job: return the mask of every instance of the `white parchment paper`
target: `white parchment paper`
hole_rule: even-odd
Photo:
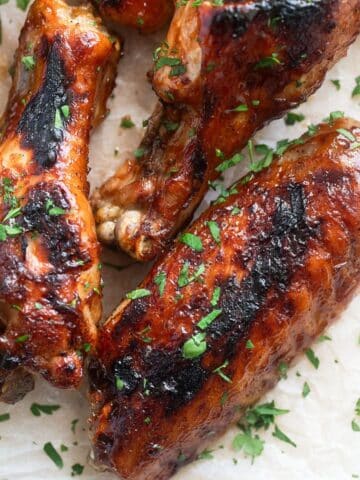
[[[278,418],[278,426],[297,444],[295,448],[272,437],[272,429],[260,434],[266,443],[263,454],[253,463],[242,454],[232,450],[231,443],[238,429],[230,426],[227,434],[210,445],[214,459],[197,461],[177,474],[176,480],[266,480],[345,480],[360,477],[360,432],[354,432],[351,427],[356,402],[360,395],[360,297],[358,296],[341,318],[327,333],[333,339],[313,346],[320,361],[319,370],[315,369],[306,358],[300,358],[288,375],[264,400],[274,400],[280,408],[289,409],[290,413]],[[84,393],[57,391],[38,378],[35,390],[22,402],[12,407],[0,403],[0,414],[10,413],[10,421],[0,422],[0,480],[71,480],[72,465],[77,463],[86,466],[80,478],[88,480],[116,480],[112,474],[95,472],[87,461],[90,448],[87,437],[86,424],[88,406]],[[91,167],[90,180],[92,187],[102,182],[137,145],[143,133],[142,122],[150,113],[155,102],[155,97],[145,79],[145,74],[151,63],[151,51],[164,34],[144,38],[133,32],[125,32],[125,55],[119,66],[119,75],[114,97],[109,103],[111,111],[105,122],[93,135],[91,146]],[[329,74],[323,86],[299,111],[305,115],[305,120],[289,128],[281,120],[274,122],[256,136],[256,141],[273,145],[279,139],[296,137],[306,129],[308,124],[318,122],[334,110],[340,110],[356,118],[360,118],[360,96],[351,98],[356,76],[360,75],[360,40],[350,49],[348,57],[340,62]],[[0,111],[4,108],[10,83],[8,71],[25,14],[18,9],[14,0],[0,7],[2,26],[2,43],[0,47]],[[127,291],[135,287],[150,267],[133,264],[121,272],[111,267],[104,267],[105,292],[104,305],[106,315],[112,310]],[[43,444],[50,441],[59,452],[62,444],[69,449],[61,453],[64,463],[64,469],[58,469],[43,452]],[[44,404],[56,404],[62,407],[52,415],[36,417],[29,411],[33,402]],[[132,263],[126,256],[104,251],[104,262],[113,264],[124,265]],[[137,126],[129,130],[119,128],[123,115],[130,115]],[[243,165],[227,174],[227,185],[239,177],[247,166]],[[305,380],[312,390],[306,398],[301,395]],[[204,209],[215,194],[209,194],[199,209]],[[341,89],[337,91],[331,79],[340,79]],[[71,421],[79,419],[74,433],[71,429]]]

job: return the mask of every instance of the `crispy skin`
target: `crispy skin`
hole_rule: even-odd
[[[215,153],[218,148],[228,157],[241,150],[255,131],[271,120],[281,116],[289,109],[305,101],[321,84],[328,69],[343,56],[360,29],[360,0],[279,0],[262,2],[252,1],[226,2],[226,6],[216,7],[205,1],[199,8],[194,8],[191,2],[177,10],[168,35],[169,49],[162,52],[163,56],[180,58],[187,72],[174,76],[174,70],[167,65],[154,73],[153,84],[164,105],[158,106],[142,145],[146,153],[140,160],[130,159],[95,193],[92,201],[100,240],[107,244],[119,246],[136,259],[145,261],[156,257],[180,228],[188,221],[207,190],[209,182],[219,175],[216,168],[222,160]],[[248,110],[244,112],[233,111],[238,105],[246,105]]]
[[[342,119],[331,125],[322,125],[315,137],[303,137],[301,144],[292,147],[267,170],[263,170],[249,183],[239,182],[234,193],[223,202],[214,205],[197,220],[189,231],[201,239],[203,250],[195,251],[178,240],[163,259],[156,264],[141,287],[150,291],[150,295],[133,301],[125,300],[108,320],[101,332],[97,357],[90,362],[91,399],[93,408],[91,421],[95,457],[97,462],[115,471],[125,480],[167,479],[180,465],[179,458],[193,459],[211,432],[218,433],[238,417],[238,406],[245,408],[255,402],[278,380],[278,366],[281,361],[288,363],[320,334],[346,305],[360,281],[360,148],[336,131],[340,128],[348,129],[360,141],[360,123]],[[205,331],[208,350],[199,358],[185,359],[182,353],[183,344],[193,335]],[[186,261],[191,276],[204,264],[200,280],[180,288],[178,283]],[[199,321],[215,309],[221,310],[219,316],[203,331],[198,325]],[[209,221],[216,222],[220,229],[220,242],[215,241],[209,229]],[[222,372],[232,380],[228,383],[213,371],[223,364]],[[220,290],[219,302],[211,301],[217,286]],[[161,275],[166,280],[162,295],[159,289]],[[122,390],[116,388],[116,376],[124,382]],[[254,343],[254,350],[245,348],[248,338]],[[225,391],[228,395],[226,403],[220,402]]]
[[[106,101],[113,87],[120,46],[111,40],[89,7],[71,7],[61,0],[37,0],[32,6],[21,34],[15,61],[14,79],[6,111],[2,120],[2,137],[0,147],[0,217],[2,225],[0,229],[0,399],[9,402],[16,402],[33,386],[29,374],[23,368],[40,373],[55,386],[67,388],[77,387],[82,379],[83,367],[82,352],[85,343],[94,344],[96,340],[96,326],[101,314],[99,252],[94,223],[88,200],[87,165],[90,127],[102,119],[106,111]],[[16,232],[4,237],[4,225],[15,227]],[[19,208],[11,220],[5,218],[15,208]],[[36,62],[34,66],[24,65],[32,59]]]
[[[145,33],[150,33],[159,30],[170,18],[173,11],[173,0],[94,0],[94,4],[98,7],[102,17],[116,25],[136,28]]]

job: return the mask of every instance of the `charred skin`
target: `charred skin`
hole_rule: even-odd
[[[158,53],[160,59],[153,74],[153,85],[161,100],[142,145],[145,153],[141,159],[130,158],[94,195],[92,201],[99,239],[107,244],[116,245],[138,260],[147,261],[157,256],[181,227],[187,223],[206,192],[209,182],[218,177],[219,173],[216,168],[222,160],[215,153],[219,148],[227,158],[240,151],[255,132],[271,120],[280,117],[288,110],[305,101],[321,84],[328,69],[346,53],[348,47],[360,30],[360,0],[317,0],[310,2],[303,0],[227,2],[225,6],[215,7],[205,0],[197,9],[190,2],[176,11],[167,39],[168,46]],[[178,65],[159,68],[162,58],[178,59]],[[233,110],[241,104],[248,110],[237,112]]]
[[[174,8],[172,0],[95,0],[94,3],[98,8],[103,18],[111,22],[115,25],[135,28],[144,33],[149,33],[157,31],[163,27],[170,18]]]
[[[201,216],[188,231],[201,240],[202,249],[196,251],[178,240],[168,254],[156,264],[140,288],[149,290],[150,294],[132,301],[126,299],[105,324],[100,335],[98,357],[91,360],[89,371],[93,412],[91,423],[95,458],[98,463],[118,473],[123,480],[167,479],[178,469],[181,458],[194,459],[211,433],[219,433],[238,417],[240,410],[254,403],[277,382],[279,362],[288,363],[314,340],[335,318],[348,302],[360,282],[360,160],[360,123],[342,118],[332,125],[322,124],[314,137],[304,136],[268,169],[261,172],[250,182],[240,181],[227,199],[214,205]],[[204,353],[193,359],[184,358],[184,344],[196,334],[204,334],[207,347]],[[187,262],[189,279],[202,267],[202,273],[190,284],[180,287],[181,272]],[[221,240],[213,239],[208,222],[217,222]],[[217,318],[201,327],[199,321],[217,309]],[[352,143],[338,132],[339,127],[346,129],[355,136]],[[214,372],[219,366],[230,381],[226,382]],[[245,348],[249,338],[254,343],[254,349]],[[218,299],[213,293],[220,288]],[[228,399],[222,402],[225,391]]]
[[[106,101],[113,87],[120,45],[111,40],[89,7],[71,7],[61,0],[37,0],[32,6],[21,34],[15,60],[14,78],[2,124],[0,153],[0,399],[11,403],[20,399],[32,386],[31,376],[26,371],[38,372],[54,385],[64,388],[77,387],[83,377],[83,353],[96,343],[96,326],[101,314],[99,251],[94,222],[88,200],[87,166],[89,135],[92,126],[100,122],[106,112]]]

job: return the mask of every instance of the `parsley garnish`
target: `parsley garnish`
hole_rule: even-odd
[[[25,68],[25,70],[29,71],[34,69],[36,64],[33,56],[23,56],[21,60],[21,61]]]
[[[31,411],[34,416],[40,417],[42,413],[47,415],[51,415],[56,411],[60,409],[60,405],[42,405],[37,403],[33,403],[30,408]]]
[[[357,77],[356,77],[355,81],[356,85],[352,92],[352,97],[356,96],[360,94],[360,76],[359,76]]]
[[[85,467],[82,465],[78,463],[71,466],[72,469],[71,476],[78,476],[82,474],[84,470]]]
[[[44,446],[43,449],[44,451],[47,455],[54,463],[59,469],[62,469],[64,465],[61,457],[54,447],[51,442],[47,442]]]
[[[220,298],[221,292],[221,291],[220,287],[215,287],[212,297],[210,301],[210,303],[214,308],[218,303]]]
[[[164,272],[159,272],[156,276],[155,275],[154,282],[158,287],[160,296],[162,296],[163,295],[166,284],[166,273]]]
[[[197,252],[201,252],[203,249],[201,238],[191,233],[183,233],[179,238],[179,242],[183,243],[189,247],[193,250]]]
[[[314,367],[316,369],[318,369],[320,362],[320,360],[316,356],[314,352],[311,348],[305,350],[305,354],[310,362]]]
[[[182,353],[184,358],[188,359],[192,359],[196,358],[200,356],[205,352],[207,348],[207,344],[205,338],[206,334],[201,332],[192,336],[190,339],[185,342],[182,348]]]
[[[307,382],[305,382],[303,386],[302,395],[305,398],[309,395],[310,391],[311,391],[309,386]]]
[[[298,447],[297,446],[286,434],[281,431],[277,425],[275,425],[275,431],[272,433],[273,437],[277,438],[282,441],[291,445],[294,447]]]
[[[198,327],[202,330],[204,330],[210,326],[213,322],[222,312],[222,310],[220,309],[215,309],[207,315],[202,318],[198,323]]]
[[[151,295],[151,291],[147,289],[136,289],[126,294],[126,298],[129,299],[133,300],[149,296]]]
[[[206,223],[214,240],[217,244],[220,244],[221,242],[220,229],[218,224],[214,221],[207,221]]]
[[[254,460],[255,457],[260,456],[263,451],[264,447],[264,441],[260,439],[258,435],[254,435],[254,437],[250,431],[246,431],[237,435],[234,439],[232,443],[234,450],[238,451],[243,450],[245,454],[249,456]]]
[[[135,125],[130,116],[127,116],[122,118],[120,126],[125,129],[130,129],[134,127]]]
[[[298,122],[300,122],[305,119],[305,116],[302,114],[293,112],[289,112],[285,118],[285,120],[284,120],[286,125],[291,126]]]
[[[8,413],[4,413],[6,414],[0,414],[0,422],[2,422],[10,420],[10,414]]]

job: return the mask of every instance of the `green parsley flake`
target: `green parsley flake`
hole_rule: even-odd
[[[155,276],[154,281],[154,282],[158,287],[160,296],[162,296],[163,295],[166,284],[166,281],[167,277],[165,272],[160,272]]]
[[[115,379],[115,383],[117,390],[121,390],[120,391],[124,389],[125,387],[125,383],[120,377],[116,376]]]
[[[189,247],[193,250],[197,252],[201,252],[203,249],[201,238],[196,235],[186,232],[188,233],[183,233],[179,238],[179,242],[183,243]]]
[[[26,10],[30,2],[30,0],[16,0],[16,4],[19,9],[23,11],[27,11]]]
[[[122,118],[120,126],[125,129],[130,129],[134,127],[135,125],[130,116],[126,116]]]
[[[309,395],[311,390],[310,391],[310,387],[306,381],[303,386],[302,395],[305,398]]]
[[[23,343],[27,341],[30,337],[30,335],[26,334],[23,335],[19,336],[15,339],[16,344],[17,343]]]
[[[31,411],[34,416],[40,417],[42,413],[46,415],[51,415],[56,411],[60,409],[60,405],[42,405],[37,403],[33,403],[30,408]]]
[[[273,433],[272,434],[273,437],[277,438],[282,441],[291,445],[296,448],[297,446],[285,433],[281,431],[277,425],[275,425],[275,429]]]
[[[264,441],[260,439],[258,435],[253,436],[250,431],[246,431],[246,432],[238,434],[234,439],[232,443],[233,449],[237,451],[244,450],[245,455],[249,456],[253,459],[258,456],[260,456],[263,451],[264,447]]]
[[[217,244],[220,244],[221,242],[220,228],[216,221],[207,221],[206,223],[214,240]]]
[[[151,295],[151,291],[147,289],[136,289],[126,294],[126,298],[129,299],[134,300],[149,296]]]
[[[246,344],[246,348],[251,350],[255,348],[255,346],[251,340],[250,338],[249,340],[247,340]]]
[[[71,476],[80,476],[83,472],[85,467],[82,465],[78,463],[71,466],[72,469]]]
[[[341,88],[341,85],[340,80],[336,79],[332,79],[334,80],[331,80],[331,82],[335,87],[338,92]]]
[[[215,373],[219,375],[224,381],[228,383],[232,383],[232,382],[231,378],[226,375],[223,371],[223,369],[227,368],[229,364],[229,362],[227,359],[222,365],[213,370],[213,373]]]
[[[318,369],[320,364],[320,361],[311,348],[305,350],[305,354],[310,362],[314,367],[316,369]]]
[[[204,330],[209,327],[218,316],[222,313],[222,309],[214,309],[214,310],[209,313],[209,314],[205,316],[198,322],[197,326],[202,330]]]
[[[59,469],[62,469],[64,465],[61,457],[54,447],[51,442],[47,442],[44,446],[43,449],[44,451],[47,455],[54,463]]]
[[[205,340],[206,334],[204,333],[199,333],[194,335],[188,340],[184,344],[182,348],[182,354],[185,359],[192,359],[196,358],[200,356],[205,352],[207,348],[207,344]]]
[[[360,95],[360,76],[358,76],[357,78],[356,76],[355,83],[356,83],[355,87],[352,92],[352,97],[359,95]]]
[[[220,173],[224,172],[230,168],[235,166],[245,159],[243,158],[245,158],[241,153],[237,153],[229,159],[225,160],[216,167],[215,170]],[[224,157],[220,157],[218,158],[222,158]]]
[[[30,56],[23,56],[21,60],[21,61],[25,68],[25,70],[29,71],[34,69],[36,64],[35,61],[34,57],[29,55]]]
[[[305,118],[306,117],[302,114],[293,112],[289,112],[285,118],[285,120],[284,120],[286,125],[291,126],[295,125],[295,123],[303,121]]]
[[[210,303],[214,308],[218,303],[220,298],[221,292],[221,288],[219,287],[215,287],[212,297],[210,301]]]
[[[10,420],[10,414],[8,413],[3,413],[5,414],[0,414],[0,422],[4,422]]]

